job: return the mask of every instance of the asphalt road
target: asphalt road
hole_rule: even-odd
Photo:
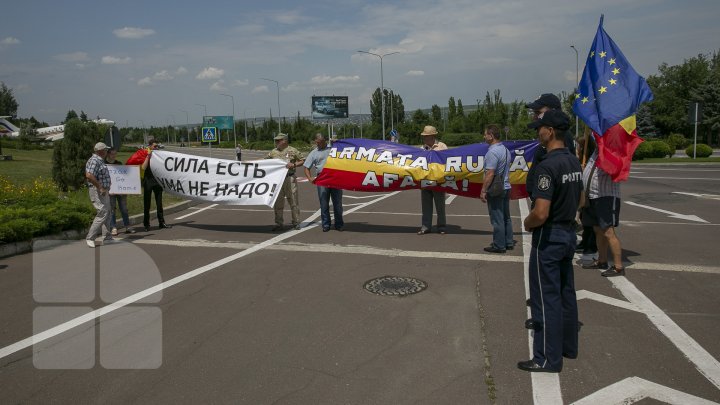
[[[415,235],[421,222],[418,190],[389,194],[344,193],[346,230],[323,233],[317,225],[317,195],[311,183],[299,183],[303,229],[274,233],[272,208],[201,204],[167,218],[175,227],[127,236],[122,242],[90,250],[80,241],[0,260],[0,403],[86,403],[421,404],[612,403],[709,403],[720,402],[720,300],[717,293],[720,272],[717,237],[720,224],[720,165],[637,165],[623,188],[620,235],[628,277],[605,279],[595,270],[576,269],[581,327],[579,359],[565,361],[563,373],[531,375],[516,368],[516,362],[530,357],[530,336],[522,326],[528,314],[524,303],[529,236],[521,231],[521,218],[528,213],[524,199],[510,204],[518,247],[504,255],[483,254],[482,248],[491,242],[491,229],[486,206],[476,199],[447,198],[448,234]],[[427,290],[402,298],[374,295],[363,289],[365,281],[388,275],[417,278],[427,283]],[[213,150],[213,157],[233,157],[235,152]],[[243,151],[245,159],[261,158],[262,152]],[[49,339],[31,345],[30,336]],[[76,318],[97,308],[85,320]],[[49,329],[68,320],[64,328]]]

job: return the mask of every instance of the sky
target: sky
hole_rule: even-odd
[[[20,118],[32,116],[53,126],[63,120],[69,110],[113,120],[120,126],[160,126],[202,122],[202,115],[233,115],[238,119],[278,115],[278,87],[281,116],[310,115],[311,95],[348,95],[350,114],[369,114],[370,96],[381,85],[380,57],[356,52],[360,50],[381,54],[398,53],[382,57],[383,85],[401,96],[407,111],[446,105],[450,96],[468,106],[483,100],[486,93],[499,89],[504,101],[531,100],[546,92],[572,91],[576,83],[576,55],[571,45],[578,50],[580,76],[602,13],[605,29],[641,76],[653,75],[661,64],[678,65],[686,59],[720,50],[720,0],[577,0],[572,2],[556,0],[405,0],[382,2],[373,0],[255,1],[134,1],[27,0],[5,2],[0,30],[0,80],[13,90]]]

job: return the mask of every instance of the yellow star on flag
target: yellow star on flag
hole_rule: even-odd
[[[607,87],[603,86],[601,86],[599,90],[600,94],[602,94],[606,92],[607,92]]]
[[[599,55],[600,55],[601,58],[604,58],[606,56],[606,52],[605,51],[601,51]]]
[[[612,85],[616,85],[617,81],[616,79],[610,79],[609,82]]]
[[[589,97],[583,97],[581,101],[582,101],[583,104],[587,103],[589,101],[588,98]]]
[[[590,56],[590,57],[594,57],[595,55],[595,51],[591,51]]]
[[[610,58],[612,59],[609,59],[608,63],[610,64],[608,65],[613,65],[617,62],[616,61],[614,58]]]
[[[614,68],[616,69],[612,69],[614,70],[612,71],[614,75],[618,75],[620,72],[621,71],[617,68]]]

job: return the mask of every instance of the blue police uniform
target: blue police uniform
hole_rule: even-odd
[[[574,220],[582,187],[582,170],[578,159],[565,148],[551,150],[537,164],[534,188],[530,193],[533,199],[542,198],[551,202],[549,215],[543,226],[533,229],[529,269],[530,306],[534,328],[533,361],[539,366],[550,370],[562,371],[563,357],[576,358],[578,351],[578,314],[572,261],[576,244]]]

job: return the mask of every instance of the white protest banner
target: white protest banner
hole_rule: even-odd
[[[234,205],[266,205],[272,207],[287,175],[286,162],[276,159],[249,161],[240,161],[220,159],[156,150],[151,154],[150,165],[154,176],[166,191],[172,194],[191,199]]]
[[[107,165],[111,180],[110,194],[142,194],[141,186],[140,167],[135,165]]]

